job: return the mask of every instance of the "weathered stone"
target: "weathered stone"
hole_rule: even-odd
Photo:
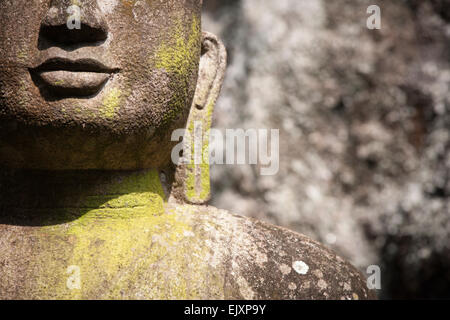
[[[368,291],[360,273],[346,262],[319,244],[301,235],[251,219],[240,217],[212,207],[172,204],[165,202],[164,187],[160,184],[157,172],[152,170],[130,173],[93,172],[82,174],[78,172],[50,173],[12,173],[3,177],[2,212],[0,219],[1,274],[0,293],[1,298],[52,299],[71,298],[94,299],[335,299],[374,298],[373,294]],[[70,289],[67,285],[69,266],[79,267],[81,283],[80,289]],[[21,189],[14,189],[16,179],[22,181]]]
[[[33,1],[18,0],[0,2],[0,16],[5,26],[0,32],[0,168],[0,285],[0,298],[7,299],[256,299],[360,299],[375,298],[367,288],[363,276],[352,266],[321,245],[291,231],[238,216],[204,205],[209,198],[209,164],[189,164],[176,167],[170,161],[171,146],[170,133],[179,126],[191,130],[193,121],[201,121],[205,130],[210,127],[213,108],[221,86],[225,69],[226,54],[222,44],[212,34],[200,32],[201,0],[139,1],[76,1],[82,10],[82,29],[73,31],[65,28],[65,8],[74,1]]]
[[[175,1],[91,1],[78,1],[81,9],[81,30],[69,30],[66,25],[67,17],[66,8],[73,4],[71,0],[57,1],[18,0],[0,2],[2,27],[0,31],[0,85],[2,89],[0,113],[1,138],[0,163],[10,167],[36,169],[138,169],[144,167],[156,167],[166,163],[170,155],[170,135],[173,129],[182,127],[187,117],[196,83],[201,44],[200,19],[201,0]],[[40,77],[41,71],[54,70],[103,72],[109,75],[109,80],[95,93],[96,86],[87,87],[91,80],[81,72],[71,72],[73,84],[68,89],[63,77]],[[97,34],[104,34],[104,41],[99,38]]]

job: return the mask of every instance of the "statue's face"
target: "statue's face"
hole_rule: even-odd
[[[170,135],[173,129],[180,127],[186,120],[196,85],[201,43],[200,20],[201,0],[0,0],[0,166],[41,169],[135,169],[160,166],[170,157]],[[68,8],[76,4],[80,10],[80,30],[77,24],[77,7]]]

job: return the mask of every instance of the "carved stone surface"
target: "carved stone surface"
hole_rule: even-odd
[[[0,163],[18,168],[45,169],[132,169],[160,166],[167,162],[171,149],[168,143],[172,130],[181,127],[186,119],[195,88],[200,52],[200,1],[79,1],[81,10],[81,29],[69,30],[66,25],[68,15],[66,11],[73,1],[38,1],[19,0],[1,2],[0,59],[0,83],[2,90],[0,114],[2,145],[0,152]]]
[[[4,25],[0,31],[0,276],[0,298],[7,299],[126,299],[237,299],[357,299],[374,298],[374,294],[368,290],[363,276],[352,266],[321,245],[291,231],[238,216],[204,205],[209,198],[209,166],[191,164],[175,167],[170,160],[172,145],[170,134],[176,128],[190,128],[192,121],[201,121],[207,130],[224,75],[226,56],[223,46],[214,35],[200,32],[201,0],[137,1],[76,1],[81,10],[81,30],[66,29],[67,8],[73,1],[34,1],[16,0],[0,2],[0,18]],[[79,286],[68,285],[73,268],[78,270]]]

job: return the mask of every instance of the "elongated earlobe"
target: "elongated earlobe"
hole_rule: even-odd
[[[210,198],[210,184],[209,141],[212,118],[215,104],[220,92],[225,73],[227,57],[225,47],[215,35],[207,32],[203,32],[202,39],[202,53],[200,61],[198,81],[187,124],[186,133],[184,140],[184,163],[178,165],[176,173],[175,182],[172,195],[179,201],[194,204],[205,204]]]

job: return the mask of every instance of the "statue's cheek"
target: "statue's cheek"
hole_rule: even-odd
[[[14,66],[20,65],[31,66],[38,53],[37,45],[39,36],[40,26],[42,19],[45,15],[47,4],[43,5],[40,1],[14,0],[16,1],[0,1],[0,19],[1,23],[0,32],[0,65],[5,66],[5,65]]]

